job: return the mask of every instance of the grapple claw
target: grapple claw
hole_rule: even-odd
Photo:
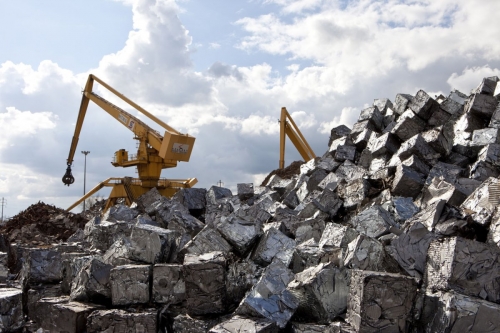
[[[71,172],[71,166],[68,165],[66,172],[62,178],[63,183],[68,186],[74,183],[74,179],[75,180]]]

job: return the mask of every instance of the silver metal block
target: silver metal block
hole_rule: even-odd
[[[500,144],[488,144],[479,152],[478,157],[478,161],[483,161],[491,164],[492,165],[499,167],[500,165]]]
[[[183,302],[186,298],[185,285],[182,269],[182,265],[172,264],[156,264],[153,268],[152,291],[152,299],[155,303],[164,304],[175,304]]]
[[[464,214],[470,216],[477,223],[483,225],[487,225],[496,207],[499,203],[500,197],[499,191],[500,187],[500,180],[496,178],[488,178],[470,195],[467,198],[460,207]]]
[[[203,188],[185,188],[180,190],[176,193],[172,199],[178,201],[189,210],[196,210],[194,211],[204,210],[206,207],[206,200],[207,190]]]
[[[110,278],[110,271],[113,267],[110,265],[106,264],[97,258],[93,258],[81,268],[73,280],[71,287],[70,299],[73,301],[92,302],[99,303],[106,302],[111,299],[111,292],[109,280]]]
[[[350,277],[347,269],[341,269],[337,267],[332,263],[328,263],[309,268],[295,275],[295,279],[289,283],[287,289],[298,301],[299,305],[293,317],[303,321],[321,324],[328,324],[336,317],[345,312],[347,308],[347,301],[349,290]]]
[[[213,327],[207,332],[212,333],[278,333],[278,328],[275,323],[269,320],[260,318],[249,318],[236,315],[229,319]]]
[[[131,208],[125,205],[121,204],[117,204],[117,205],[110,207],[106,213],[103,216],[102,220],[110,222],[128,222],[132,223],[133,220],[139,215],[139,211],[137,209]]]
[[[383,125],[384,117],[383,115],[376,106],[372,106],[364,109],[360,112],[360,117],[359,115],[358,121],[368,120],[371,121],[377,130],[377,131],[381,131],[383,129]]]
[[[445,291],[452,290],[466,295],[478,297],[493,302],[500,303],[500,286],[498,283],[498,273],[500,270],[500,250],[497,246],[483,243],[458,237],[453,237],[433,241],[430,245],[428,252],[428,257],[426,270],[425,283],[428,289]]]
[[[118,240],[110,246],[108,250],[102,255],[102,261],[107,264],[114,266],[112,267],[123,265],[138,263],[138,262],[131,259],[132,257],[133,245],[129,238],[123,238]]]
[[[498,102],[495,97],[489,95],[481,94],[473,94],[467,101],[465,105],[465,112],[469,112],[474,114],[478,116],[486,118],[488,120],[490,120],[498,104]]]
[[[500,130],[497,128],[485,128],[483,129],[475,130],[472,135],[472,139],[473,145],[478,146],[482,146],[495,143],[497,144],[500,143]]]
[[[22,298],[23,293],[21,289],[9,288],[0,288],[0,331],[5,332],[14,332],[17,330],[22,328],[24,321]]]
[[[144,304],[150,302],[150,289],[151,265],[123,265],[111,269],[110,274],[111,300],[114,306],[137,304]]]
[[[291,262],[296,243],[295,241],[276,229],[271,228],[262,236],[258,244],[255,248],[251,257],[254,262],[262,266],[268,266],[275,258],[282,262],[288,266]]]
[[[411,100],[408,106],[414,113],[424,120],[428,120],[435,111],[439,109],[439,104],[424,91],[420,89],[415,96]]]
[[[398,118],[395,125],[390,132],[391,133],[398,137],[401,141],[405,141],[409,139],[417,134],[421,133],[424,129],[426,124],[425,124],[424,120],[420,119],[414,112],[408,109]]]
[[[224,239],[218,231],[208,226],[207,226],[183,247],[180,253],[183,254],[190,254],[199,255],[215,251],[230,252],[232,249],[231,245]]]
[[[349,244],[343,258],[343,265],[348,268],[384,272],[400,272],[400,268],[395,260],[387,254],[382,243],[377,240],[364,235],[360,235]]]
[[[333,141],[342,137],[344,137],[350,134],[351,131],[347,126],[343,125],[339,125],[339,126],[332,128],[330,134],[328,146],[330,147],[332,142]]]
[[[393,182],[391,191],[393,195],[398,196],[409,196],[415,198],[419,195],[424,185],[425,180],[423,175],[415,171],[411,168],[404,165],[398,165],[395,176]]]
[[[339,180],[343,179],[348,182],[356,179],[361,178],[366,175],[367,171],[367,170],[362,167],[360,167],[356,165],[350,161],[345,161],[342,165],[341,164],[335,172]]]
[[[151,264],[160,263],[166,263],[173,259],[172,256],[176,238],[180,236],[178,232],[148,225],[143,225],[141,226],[135,226],[131,234],[130,239],[132,246],[129,253],[129,259]]]
[[[91,313],[88,317],[86,331],[88,333],[113,332],[142,333],[157,333],[157,314],[155,309],[138,312],[130,312],[118,309],[113,309],[109,310],[98,310]]]
[[[241,184],[237,184],[237,194],[240,200],[242,201],[247,200],[254,196],[254,187],[252,183],[239,183]]]
[[[383,155],[388,153],[392,154],[396,153],[400,146],[400,142],[394,134],[389,133],[385,133],[379,137],[370,141],[369,145],[367,147],[374,157]]]
[[[152,189],[138,197],[136,200],[137,206],[140,211],[144,211],[149,210],[151,206],[162,198],[162,196],[156,188],[152,188]]]
[[[298,302],[286,288],[289,283],[294,279],[294,274],[279,260],[274,260],[265,270],[262,276],[259,280],[247,294],[241,302],[234,314],[245,315],[253,317],[263,317],[273,322],[281,328],[284,328],[294,313],[298,306]]]
[[[431,165],[434,164],[441,155],[432,148],[430,146],[424,139],[421,134],[417,134],[409,139],[403,143],[399,149],[396,154],[401,161],[411,157],[412,155],[416,155],[420,159],[425,162]]]
[[[402,115],[406,110],[409,103],[413,97],[412,95],[406,94],[397,94],[395,99],[394,106],[394,110],[395,110],[397,114]]]
[[[347,321],[355,329],[359,332],[406,332],[408,327],[408,322],[411,318],[411,312],[417,289],[417,284],[412,278],[396,274],[374,272],[354,270],[351,273],[351,281],[350,285],[351,291],[349,296],[347,314]]]
[[[349,223],[360,233],[368,236],[373,238],[377,238],[386,234],[390,233],[390,228],[395,228],[399,229],[399,224],[395,222],[390,213],[379,205],[374,205],[364,210],[350,219]]]
[[[62,276],[61,289],[64,294],[70,294],[71,290],[71,285],[74,279],[82,267],[87,263],[96,256],[92,255],[85,255],[81,253],[63,253],[62,256],[63,263],[61,272]]]
[[[292,269],[293,273],[298,273],[310,267],[316,266],[322,263],[332,263],[338,267],[342,267],[342,256],[343,252],[342,248],[330,248],[326,247],[320,248],[317,242],[312,239],[310,239],[297,246],[294,252],[292,260]]]
[[[244,260],[231,263],[228,264],[226,286],[227,295],[226,300],[228,306],[228,310],[231,311],[237,307],[246,294],[258,281],[262,273],[263,269],[250,260],[244,258]]]
[[[232,214],[227,217],[221,217],[220,221],[217,225],[217,229],[220,233],[233,247],[240,255],[244,255],[252,246],[262,233],[262,222],[250,216],[237,216]]]
[[[60,252],[50,249],[36,249],[34,248],[29,250],[28,255],[25,262],[24,262],[21,274],[21,278],[25,284],[50,283],[54,283],[62,281],[62,273],[63,261]]]
[[[320,240],[318,244],[320,249],[331,249],[338,248],[347,249],[348,244],[350,243],[359,236],[359,232],[352,228],[335,223],[327,223],[324,231]]]
[[[340,184],[337,190],[338,194],[344,201],[344,206],[345,208],[354,210],[362,203],[366,196],[370,188],[370,184],[366,179],[361,178],[351,181],[346,184]]]
[[[219,314],[226,311],[226,259],[223,252],[211,252],[200,255],[195,255],[187,254],[184,259],[183,267],[183,271],[186,290],[186,304],[188,313],[192,315]]]
[[[334,156],[335,160],[342,162],[347,160],[352,161],[354,161],[356,156],[356,146],[346,145],[341,145],[337,147],[337,148]]]
[[[475,88],[472,92],[472,93],[477,94],[483,94],[491,96],[493,96],[495,92],[496,86],[497,88],[497,83],[499,79],[499,78],[495,76],[493,77],[484,78],[477,88]]]
[[[135,223],[132,221],[131,223],[125,222],[112,222],[101,220],[97,217],[86,223],[84,231],[86,240],[91,244],[92,248],[99,249],[97,250],[105,251],[115,242],[120,239],[124,237],[129,237],[131,233],[133,227]]]

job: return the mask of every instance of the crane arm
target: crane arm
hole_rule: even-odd
[[[99,106],[109,114],[134,133],[137,138],[140,138],[157,151],[160,157],[164,159],[166,163],[177,161],[189,161],[195,138],[186,134],[182,134],[141,107],[94,75],[90,74],[84,89],[74,134],[67,160],[67,169],[62,182],[68,186],[74,182],[74,178],[71,173],[71,167],[78,142],[83,123],[90,100]],[[103,98],[92,91],[94,81],[96,81],[116,96],[128,104],[165,129],[164,136],[144,123],[136,117]]]
[[[316,157],[315,153],[309,145],[305,138],[302,134],[285,107],[282,107],[281,111],[280,124],[280,154],[279,167],[280,169],[284,168],[285,144],[286,136],[288,136],[305,161],[309,161],[311,159]]]

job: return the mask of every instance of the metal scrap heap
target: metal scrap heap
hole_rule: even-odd
[[[104,214],[93,218],[65,242],[42,247],[5,244],[6,252],[0,253],[0,277],[5,284],[0,290],[0,331],[55,332],[256,332],[499,332],[500,326],[500,95],[493,96],[499,78],[486,78],[468,95],[456,91],[433,98],[421,89],[416,95],[398,94],[394,100],[379,99],[362,112],[351,130],[343,125],[332,129],[326,153],[301,165],[299,174],[286,179],[273,172],[264,186],[243,183],[237,185],[237,193],[222,187],[183,189],[169,200],[154,189],[140,197],[132,207],[116,205]],[[6,267],[7,256],[16,258],[10,272]]]

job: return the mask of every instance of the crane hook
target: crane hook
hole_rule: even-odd
[[[62,178],[63,183],[68,186],[74,183],[75,180],[71,172],[71,167],[72,166],[68,165],[66,172]]]

